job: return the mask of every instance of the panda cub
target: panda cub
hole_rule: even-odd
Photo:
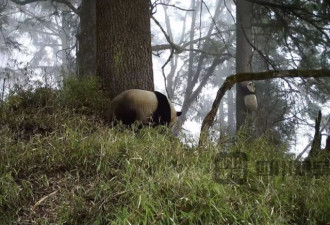
[[[172,127],[177,120],[177,117],[181,115],[181,112],[177,112],[172,104],[165,95],[156,91],[155,92],[137,89],[131,89],[125,91],[118,95],[111,101],[109,114],[108,114],[110,121],[122,121],[122,123],[126,125],[130,125],[137,121],[138,121],[145,125],[150,123],[154,126],[161,125],[166,125]]]
[[[249,112],[253,112],[257,110],[258,104],[255,92],[255,84],[252,82],[248,82],[246,86],[244,87],[243,88],[244,102],[246,107]]]

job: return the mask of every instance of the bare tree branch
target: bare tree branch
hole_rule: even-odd
[[[217,24],[208,7],[206,3],[202,0],[201,4],[205,4],[204,5],[206,8],[212,20],[213,25],[216,29],[224,45],[225,46],[228,53],[231,54],[230,52],[227,44],[224,37],[223,37],[222,33],[217,25]],[[220,10],[220,6],[219,8],[216,9]],[[230,56],[234,57],[233,55]],[[217,14],[216,12],[215,15]],[[213,26],[212,29],[213,31]]]
[[[75,8],[73,4],[72,4],[67,0],[52,0],[55,2],[61,3],[69,7],[72,11],[78,15],[79,15],[79,12],[76,7]]]
[[[181,50],[185,50],[185,47],[189,46],[192,42],[193,44],[207,39],[218,34],[219,33],[214,33],[209,36],[201,37],[203,38],[198,38],[194,40],[191,42],[186,42],[181,45],[180,43],[180,45],[176,44],[175,45],[180,47]],[[161,45],[156,45],[152,46],[152,51],[156,51],[167,50],[172,48],[171,44],[159,44]]]
[[[270,71],[255,73],[241,73],[234,75],[228,76],[218,91],[216,97],[214,101],[211,109],[204,119],[202,125],[200,136],[199,145],[200,147],[204,142],[206,137],[208,137],[208,132],[214,121],[215,116],[218,109],[221,101],[226,92],[232,88],[234,84],[239,83],[244,81],[257,80],[262,80],[287,77],[291,78],[298,77],[330,77],[330,70],[285,70],[283,71]]]
[[[42,1],[48,1],[46,0],[10,0],[13,2],[20,5],[30,4],[30,3]]]
[[[273,2],[260,0],[246,0],[252,3],[255,3],[266,7],[267,6],[273,9],[279,9],[285,13],[292,16],[300,19],[310,24],[322,34],[323,34],[329,43],[330,40],[329,35],[323,30],[326,29],[321,27],[316,24],[317,23],[323,21],[328,21],[328,15],[324,14],[322,14],[318,15],[308,11],[308,10],[301,5],[298,7],[295,5],[291,3],[280,3],[278,4]]]
[[[70,8],[74,13],[79,14],[79,11],[72,5],[74,4],[72,4],[67,0],[52,0],[52,2],[56,2],[64,4]],[[48,0],[10,0],[16,4],[20,5],[24,5],[36,2],[41,2],[41,1],[45,2]]]
[[[174,50],[180,53],[181,51],[182,53],[182,51],[181,47],[175,44],[167,34],[157,19],[153,16],[151,16],[152,20],[156,23],[161,30],[165,37],[168,42]]]
[[[179,7],[174,4],[159,3],[155,4],[157,5],[161,5],[170,7],[174,7],[174,8],[184,11],[194,11],[194,9],[186,9]]]

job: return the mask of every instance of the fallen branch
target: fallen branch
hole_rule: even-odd
[[[57,193],[59,191],[57,190],[43,197],[37,202],[35,204],[32,209],[35,210],[35,208],[36,208],[43,202],[47,199],[51,197]]]

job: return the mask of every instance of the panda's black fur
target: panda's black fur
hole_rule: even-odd
[[[111,115],[111,120],[114,119],[119,120],[117,121],[122,121],[123,124],[128,125],[129,125],[135,122],[137,117],[137,113],[136,110],[130,109],[128,103],[124,102],[120,102],[116,107],[114,110],[115,117],[112,117]]]
[[[255,94],[255,92],[254,91],[250,91],[248,87],[246,86],[245,85],[242,89],[243,96],[246,96],[251,94]]]
[[[155,91],[154,92],[137,89],[132,89],[123,92],[117,96],[113,99],[110,105],[110,110],[109,114],[111,122],[121,121],[126,125],[130,125],[137,121],[141,122],[142,124],[146,124],[154,126],[161,125],[172,125],[176,122],[177,116],[181,116],[181,112],[176,112],[172,104],[165,95],[159,92]]]
[[[170,123],[171,121],[171,110],[167,97],[163,94],[157,91],[154,91],[155,94],[157,99],[158,105],[156,111],[153,113],[152,118],[155,125],[165,125]]]

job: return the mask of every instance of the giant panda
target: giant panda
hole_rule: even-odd
[[[164,94],[156,91],[149,91],[138,89],[131,89],[123,92],[118,95],[111,101],[110,106],[110,110],[108,115],[111,122],[121,121],[124,125],[130,125],[137,121],[144,125],[150,125],[154,126],[161,125],[166,125],[172,127],[181,113],[176,111],[173,105]]]
[[[258,104],[255,92],[255,85],[254,83],[250,81],[250,83],[249,81],[245,87],[244,85],[242,89],[244,97],[244,101],[246,108],[248,112],[253,112],[257,110]]]

